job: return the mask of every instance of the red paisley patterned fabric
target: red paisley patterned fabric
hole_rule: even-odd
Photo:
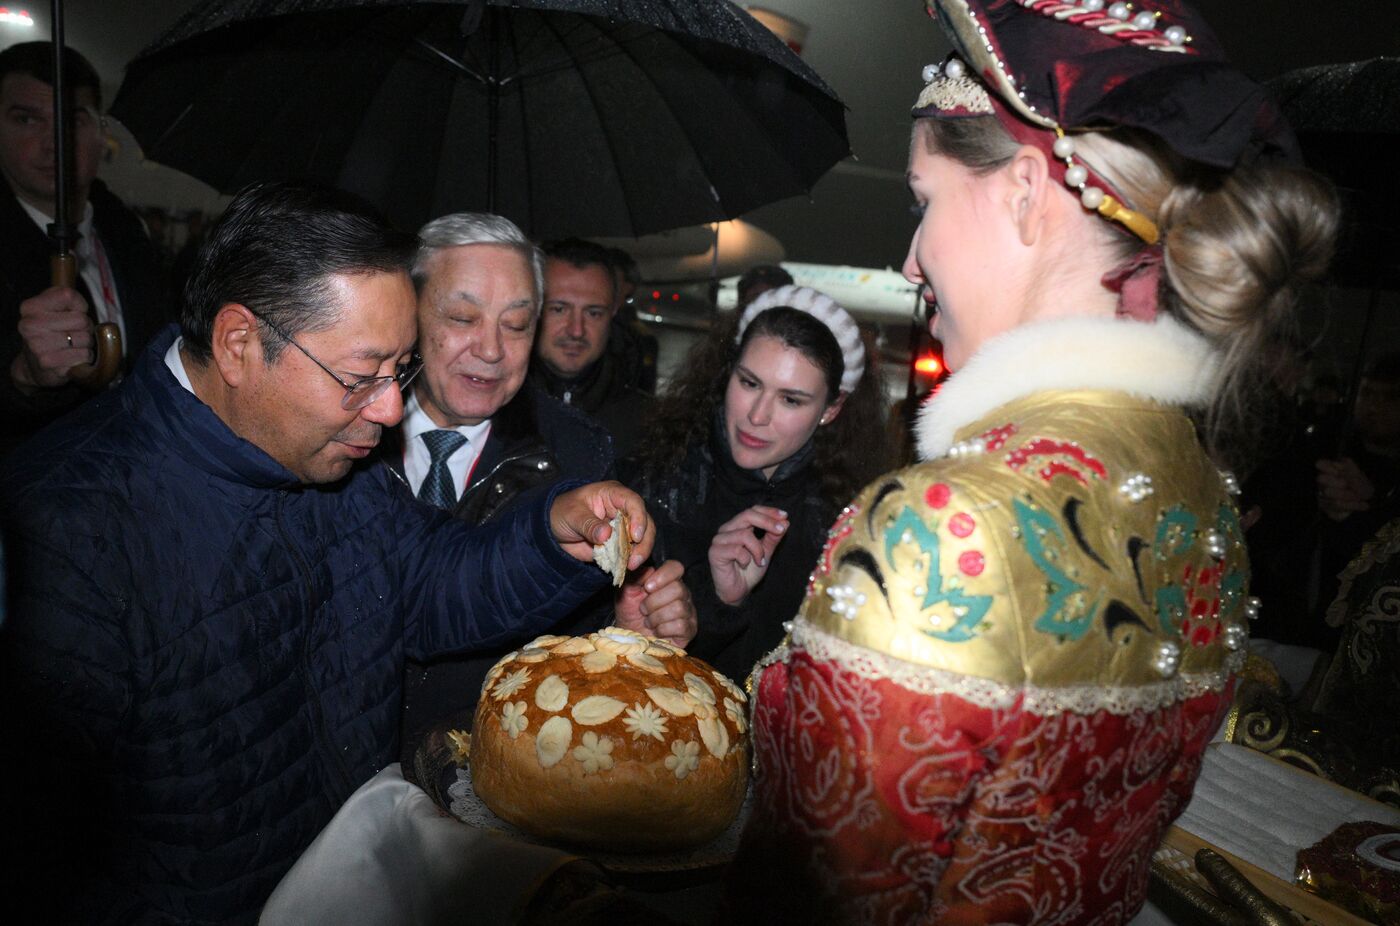
[[[1230,703],[1231,687],[1157,710],[1114,713],[1034,715],[1020,708],[987,709],[954,694],[918,695],[889,680],[864,678],[795,649],[784,661],[766,667],[758,681],[755,704],[756,806],[735,866],[734,920],[892,924],[1121,924],[1132,918],[1145,898],[1151,854],[1191,794],[1204,749]]]

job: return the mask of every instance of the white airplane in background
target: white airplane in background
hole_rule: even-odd
[[[791,274],[795,284],[813,288],[829,296],[861,320],[884,323],[910,320],[918,308],[918,289],[895,270],[784,261],[778,264]],[[716,306],[722,311],[733,311],[737,300],[736,288],[738,275],[720,279]]]

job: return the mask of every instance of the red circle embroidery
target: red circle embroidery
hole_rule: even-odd
[[[960,570],[966,575],[974,577],[979,575],[985,570],[985,558],[980,552],[971,550],[961,553],[958,561]]]
[[[960,512],[952,517],[949,522],[949,531],[956,536],[960,538],[964,538],[970,535],[975,529],[975,521],[970,515]]]
[[[951,490],[948,485],[941,483],[936,483],[927,489],[925,495],[926,503],[933,508],[942,508],[947,504],[951,496]]]

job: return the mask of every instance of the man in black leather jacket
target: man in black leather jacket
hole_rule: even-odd
[[[403,423],[383,440],[385,460],[422,502],[452,511],[457,518],[484,524],[563,479],[603,480],[615,477],[612,441],[605,429],[578,410],[525,383],[540,307],[544,258],[509,220],[489,214],[461,213],[437,218],[419,231],[423,243],[412,271],[419,298],[419,349],[425,365],[406,404]],[[585,634],[614,622],[685,645],[695,633],[695,612],[678,563],[673,562],[632,575],[615,602],[611,589],[599,594],[550,631],[562,635]],[[496,652],[408,665],[404,693],[404,758],[424,734],[440,723],[467,724],[487,671],[506,651],[529,640],[518,640]]]

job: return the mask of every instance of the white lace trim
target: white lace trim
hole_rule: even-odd
[[[952,694],[986,709],[1008,709],[1023,697],[1022,709],[1038,717],[1069,713],[1085,715],[1104,711],[1116,715],[1156,710],[1209,693],[1220,693],[1244,662],[1244,651],[1227,655],[1224,670],[1216,673],[1181,674],[1157,683],[1128,687],[1093,685],[1077,685],[1052,688],[1026,685],[1010,685],[988,679],[923,666],[870,650],[821,631],[800,618],[794,622],[790,642],[769,654],[756,669],[786,659],[793,650],[804,650],[816,659],[838,665],[842,670],[870,680],[886,679],[917,695]]]

